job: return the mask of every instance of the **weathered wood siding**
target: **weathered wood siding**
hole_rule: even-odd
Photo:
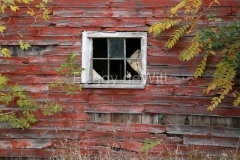
[[[239,147],[240,123],[240,108],[232,106],[233,97],[229,96],[212,112],[207,111],[206,107],[210,104],[211,98],[215,93],[206,96],[202,91],[210,81],[215,65],[219,59],[215,57],[209,59],[207,68],[203,78],[195,79],[192,75],[202,57],[197,57],[189,62],[180,62],[176,56],[190,42],[188,37],[182,38],[182,42],[169,51],[163,45],[169,32],[166,32],[159,36],[148,35],[147,58],[147,71],[149,75],[146,88],[137,90],[127,89],[85,89],[71,97],[61,92],[55,92],[48,95],[49,100],[56,100],[65,106],[64,110],[61,114],[53,116],[45,116],[36,112],[36,116],[41,120],[30,129],[23,130],[12,128],[8,124],[0,123],[0,157],[17,157],[21,156],[44,157],[50,157],[53,152],[57,153],[60,149],[61,141],[65,139],[78,142],[83,153],[87,150],[93,153],[111,148],[113,152],[119,152],[116,148],[131,152],[139,151],[145,139],[151,137],[156,137],[171,149],[179,149],[186,153],[195,147],[206,149],[212,154],[216,154],[220,150],[235,150],[235,147]],[[82,31],[130,31],[147,32],[149,26],[165,18],[170,7],[180,1],[178,0],[54,0],[49,6],[51,10],[51,20],[33,22],[33,18],[29,18],[22,12],[28,9],[22,7],[21,13],[14,13],[6,12],[1,20],[7,22],[8,28],[7,36],[1,37],[0,44],[10,46],[13,56],[9,59],[0,58],[0,69],[1,73],[9,75],[12,84],[18,83],[23,85],[29,95],[36,98],[44,96],[50,83],[55,81],[58,77],[56,70],[65,60],[68,53],[72,51],[79,55],[79,65],[81,65]],[[219,15],[227,23],[232,19],[240,19],[240,0],[219,0],[222,5],[212,7],[207,14]],[[34,46],[28,51],[19,51],[16,46],[18,39],[11,33],[23,27],[27,28],[21,31],[25,39]],[[8,106],[0,105],[0,109],[9,110],[15,109],[14,104]],[[158,145],[150,151],[158,153],[164,145]],[[206,25],[203,18],[199,27]],[[211,1],[206,0],[205,7]],[[183,17],[183,12],[178,15]]]

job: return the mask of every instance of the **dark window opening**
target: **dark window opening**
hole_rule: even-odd
[[[93,41],[93,58],[107,58],[108,52],[107,43],[107,39],[105,38],[94,38]]]
[[[142,67],[142,63],[141,52],[140,53],[141,47],[141,39],[139,38],[93,38],[93,50],[92,55],[93,53],[92,64],[93,74],[91,79],[96,82],[96,80],[141,80]]]

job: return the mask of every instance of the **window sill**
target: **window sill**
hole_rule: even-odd
[[[97,84],[83,83],[85,84],[81,84],[83,88],[111,88],[126,89],[145,89],[145,86],[147,85],[143,84]]]

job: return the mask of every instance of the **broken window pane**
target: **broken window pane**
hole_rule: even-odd
[[[95,81],[97,81],[103,78],[105,80],[109,79],[108,78],[108,61],[106,60],[93,60],[93,71],[94,69],[93,73],[95,73],[94,71],[98,72],[96,73],[98,74],[93,74],[92,80]],[[100,75],[102,78],[99,78]]]
[[[126,58],[128,58],[137,50],[141,50],[141,39],[139,38],[126,38]]]
[[[142,67],[141,58],[141,54],[140,50],[136,50],[129,58],[131,58],[127,60],[128,63],[134,71],[138,73],[139,76],[141,76]]]
[[[109,42],[109,58],[124,58],[124,39],[122,38],[110,38],[108,42]]]

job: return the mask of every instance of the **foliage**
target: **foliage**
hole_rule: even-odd
[[[35,6],[34,8],[39,10],[38,12],[34,12],[33,8],[30,6],[35,0],[4,0],[0,1],[0,10],[1,14],[4,14],[6,10],[9,10],[13,12],[16,12],[20,10],[19,6],[23,4],[24,6],[25,7],[29,9],[26,12],[26,14],[34,18],[33,21],[36,22],[38,18],[45,20],[46,20],[50,19],[50,15],[49,17],[50,12],[48,8],[45,6],[52,0],[44,0]],[[24,42],[21,39],[23,36],[20,31],[17,31],[19,42],[20,47],[22,50],[26,50],[31,46],[28,42]],[[10,55],[9,50],[5,47],[1,47],[3,48],[0,48],[2,53],[4,56],[9,57]],[[0,34],[1,32],[4,37],[4,31],[7,29],[7,25],[3,23],[0,23]],[[9,20],[11,20],[10,18]]]
[[[58,113],[62,111],[63,106],[56,102],[48,99],[48,95],[52,92],[55,87],[59,86],[67,95],[72,94],[76,91],[82,89],[79,85],[68,82],[67,79],[63,79],[66,77],[68,78],[75,75],[72,74],[80,75],[82,70],[77,62],[76,62],[78,56],[71,52],[68,57],[66,63],[61,65],[61,66],[58,70],[59,74],[63,76],[64,78],[51,84],[50,89],[45,96],[38,99],[33,99],[24,91],[23,87],[17,84],[15,85],[8,85],[9,79],[6,75],[0,74],[0,102],[9,106],[3,110],[0,110],[0,122],[9,122],[13,127],[22,128],[30,128],[32,124],[37,122],[37,119],[35,115],[41,113],[45,116],[49,116]],[[36,0],[4,0],[0,2],[0,11],[3,15],[7,9],[13,12],[16,12],[20,10],[20,5],[24,5],[25,8],[29,8],[25,13],[33,18],[33,22],[35,22],[39,19],[47,20],[51,17],[49,15],[50,11],[45,7],[51,0],[43,0],[33,8],[29,6]],[[19,40],[20,49],[25,50],[29,49],[31,46],[29,43],[22,40],[23,36],[20,31],[16,31],[16,36]],[[1,47],[1,52],[6,59],[11,57],[9,50],[5,47]],[[0,31],[4,37],[4,33],[7,28],[6,24],[2,23],[0,26]],[[11,104],[12,108],[7,109]],[[36,8],[40,11],[35,12]],[[26,29],[25,27],[21,30]]]
[[[140,149],[140,151],[149,151],[149,149],[150,149],[161,143],[162,142],[158,140],[154,141],[150,140],[152,139],[146,138],[144,142],[144,144]]]
[[[56,102],[48,99],[48,96],[53,90],[49,90],[44,97],[38,99],[34,99],[28,96],[24,91],[23,87],[17,84],[15,85],[8,85],[9,80],[7,76],[0,76],[0,87],[3,91],[0,94],[0,102],[1,102],[7,105],[11,103],[16,103],[16,106],[20,107],[20,109],[16,108],[16,107],[8,109],[12,111],[4,110],[0,110],[0,122],[10,122],[13,127],[22,128],[22,129],[26,128],[30,128],[32,123],[36,123],[37,121],[35,114],[42,112],[44,116],[51,115],[58,113],[62,111],[63,106]],[[79,76],[82,70],[79,65],[76,61],[77,56],[71,52],[68,56],[66,63],[62,64],[58,70],[61,75],[69,77],[73,75],[74,72],[77,72]],[[70,83],[65,79],[61,79],[50,85],[52,89],[55,87],[59,86],[62,90],[68,94],[72,94],[78,90],[82,90],[81,89],[80,85]],[[66,69],[66,72],[62,72],[63,68]],[[45,98],[45,101],[41,100]]]
[[[73,52],[69,52],[71,53],[69,54],[65,64],[63,64],[56,70],[58,71],[60,75],[64,75],[68,77],[73,77],[82,75],[81,74],[81,73],[84,69],[80,67],[80,66],[77,62],[76,64],[77,56]],[[67,95],[71,95],[73,94],[77,91],[82,89],[81,85],[77,85],[73,83],[68,82],[68,79],[60,79],[62,80],[57,80],[55,83],[50,85],[51,89],[53,89],[57,87],[58,85]]]
[[[217,90],[216,95],[212,99],[211,105],[207,109],[211,111],[218,105],[219,105],[226,95],[232,91],[235,83],[234,80],[236,76],[240,71],[240,21],[235,20],[231,23],[222,27],[221,23],[222,19],[213,17],[214,16],[208,16],[208,20],[216,23],[216,26],[211,26],[205,27],[195,32],[195,35],[192,40],[190,44],[187,48],[183,50],[179,57],[180,61],[189,61],[196,55],[202,54],[203,58],[195,71],[194,76],[196,78],[203,76],[205,70],[207,65],[207,61],[209,56],[215,56],[220,58],[213,75],[213,81],[209,85],[204,91],[204,92],[208,94],[213,90]],[[205,10],[200,10],[201,6],[203,2],[200,0],[182,0],[181,2],[170,10],[170,18],[164,20],[159,23],[154,25],[150,27],[149,32],[155,35],[159,35],[162,31],[167,30],[165,26],[169,26],[167,29],[170,29],[173,25],[169,21],[179,21],[182,26],[178,29],[175,30],[166,43],[165,46],[170,49],[176,44],[183,35],[191,33],[197,24],[197,23],[202,16],[204,11],[208,10],[214,3],[220,4],[217,0],[213,0]],[[232,94],[237,98],[233,103],[234,106],[238,106],[240,103],[240,94],[236,91]],[[177,17],[177,13],[182,7],[185,11],[186,16],[183,20]]]

